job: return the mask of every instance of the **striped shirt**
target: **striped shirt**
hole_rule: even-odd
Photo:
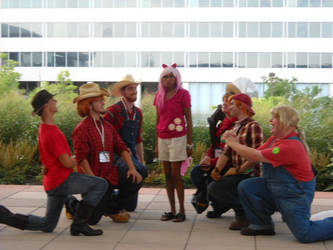
[[[264,137],[262,128],[256,121],[249,117],[248,117],[240,121],[236,121],[233,130],[236,134],[238,138],[238,142],[243,145],[254,148],[257,148],[262,145],[264,141]],[[234,151],[227,145],[224,149],[224,155],[231,159],[232,167],[240,168],[241,166],[247,159],[241,156]],[[260,164],[256,164],[254,167],[254,176],[259,176],[260,172]]]

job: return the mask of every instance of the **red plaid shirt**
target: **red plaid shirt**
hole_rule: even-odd
[[[123,103],[121,101],[111,106],[107,109],[107,111],[104,116],[104,119],[112,124],[117,131],[119,134],[120,132],[124,125],[124,121],[128,118],[124,115],[126,111]],[[142,142],[142,135],[141,137],[142,131],[142,119],[143,117],[141,109],[135,106],[133,106],[133,108],[132,112],[127,112],[129,119],[133,119],[134,118],[135,110],[138,110],[139,116],[139,127],[138,136],[136,140],[137,145],[138,144]]]
[[[78,124],[74,130],[73,134],[74,150],[76,157],[79,172],[82,172],[79,165],[81,161],[86,159],[89,163],[91,169],[95,175],[104,178],[113,185],[118,185],[118,171],[117,167],[112,165],[114,152],[120,155],[122,151],[128,151],[126,144],[122,140],[112,125],[107,122],[103,122],[104,128],[104,134],[105,148],[103,148],[101,137],[95,125],[93,118],[87,117]],[[110,156],[110,162],[106,163],[99,163],[99,153],[103,151],[109,152]],[[101,132],[101,125],[100,121],[103,121],[101,117],[101,120],[96,122],[99,128]]]
[[[236,133],[238,137],[238,140],[240,144],[248,146],[248,147],[257,148],[263,144],[264,138],[263,131],[260,125],[256,121],[251,118],[247,118],[240,121],[236,121],[233,129]],[[227,145],[226,145],[224,150],[224,154],[230,159],[232,160],[232,167],[239,168],[247,159],[241,156],[234,151]],[[259,177],[260,171],[260,164],[256,164],[254,167],[254,175]]]

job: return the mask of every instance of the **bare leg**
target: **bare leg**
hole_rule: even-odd
[[[184,186],[182,178],[180,173],[181,163],[183,162],[171,162],[171,173],[174,187],[175,187],[177,194],[179,202],[179,205],[180,213],[185,214],[184,201]]]
[[[166,188],[169,201],[171,209],[172,214],[176,214],[175,202],[175,198],[174,191],[175,187],[173,181],[171,173],[171,163],[167,161],[163,161],[162,163],[166,179]]]

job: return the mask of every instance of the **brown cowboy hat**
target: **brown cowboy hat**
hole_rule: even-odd
[[[80,101],[91,97],[104,96],[110,96],[109,92],[105,89],[104,88],[100,88],[98,84],[97,83],[89,82],[80,87],[79,90],[79,97],[78,95],[75,99],[74,97],[73,103],[79,102]]]
[[[129,74],[127,75],[121,79],[122,80],[114,84],[111,88],[111,94],[116,97],[121,96],[121,89],[129,85],[133,84],[137,86],[142,82],[136,82],[133,77],[133,76]]]
[[[234,95],[236,94],[240,94],[241,92],[241,91],[236,85],[232,83],[228,83],[226,86],[226,93],[230,93]]]

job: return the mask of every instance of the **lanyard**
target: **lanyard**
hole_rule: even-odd
[[[99,134],[100,134],[103,148],[104,151],[104,138],[105,140],[104,133],[104,126],[102,120],[101,122],[101,126],[102,130],[100,130],[97,124],[95,119],[93,118],[95,126]]]
[[[129,120],[131,120],[129,116],[129,109],[126,103],[125,101],[124,103],[123,97],[121,100],[124,106],[126,113],[128,121]],[[134,115],[132,120],[135,120],[136,114],[134,105],[133,104],[133,109]]]

